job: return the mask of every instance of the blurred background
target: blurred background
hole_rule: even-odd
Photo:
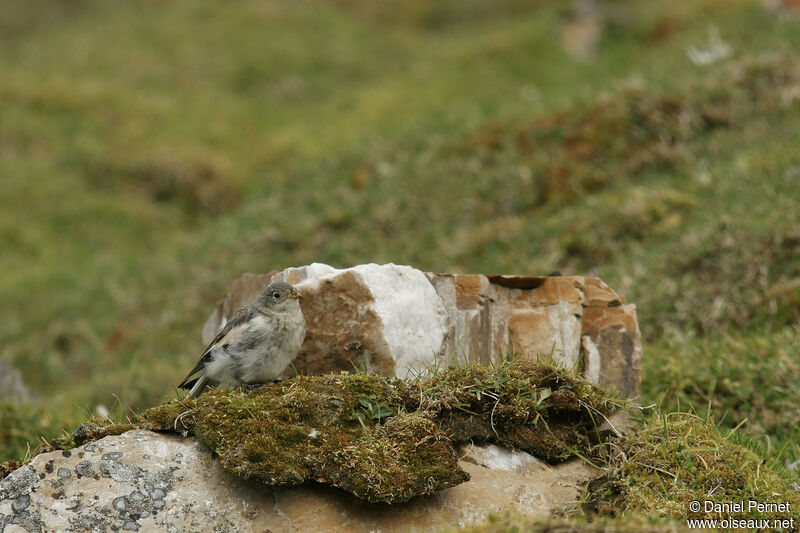
[[[800,13],[788,2],[752,0],[635,1],[409,0],[206,1],[0,0],[0,460],[15,458],[95,414],[120,418],[168,398],[202,350],[199,330],[228,283],[245,271],[260,272],[318,261],[341,267],[368,262],[393,262],[439,272],[597,274],[637,305],[644,344],[642,403],[711,414],[721,430],[741,424],[740,437],[790,477],[800,477],[800,177]]]

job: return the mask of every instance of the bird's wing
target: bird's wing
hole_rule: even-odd
[[[186,389],[191,387],[195,383],[196,379],[190,379],[194,375],[201,371],[211,358],[211,350],[217,346],[226,345],[235,340],[245,332],[248,322],[256,315],[250,306],[245,306],[235,313],[213,340],[209,343],[195,367],[190,371],[184,379],[178,386],[178,388]]]

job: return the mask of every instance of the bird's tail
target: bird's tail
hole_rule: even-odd
[[[195,382],[186,398],[187,399],[197,398],[204,392],[208,385],[209,381],[207,375],[201,375]]]

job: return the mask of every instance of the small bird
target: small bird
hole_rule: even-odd
[[[306,325],[298,300],[302,297],[293,286],[284,282],[270,284],[252,301],[238,310],[206,348],[197,364],[178,387],[191,390],[186,398],[195,398],[201,395],[209,384],[230,387],[260,384],[274,380],[280,376],[295,357],[305,337]]]

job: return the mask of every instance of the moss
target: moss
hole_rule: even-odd
[[[800,509],[800,494],[787,487],[785,481],[750,450],[729,440],[719,433],[712,421],[683,413],[673,413],[655,417],[637,432],[610,446],[605,457],[610,472],[591,484],[584,508],[590,515],[658,517],[677,520],[686,518],[709,519],[733,518],[738,519],[783,519],[792,517],[792,512],[706,512],[704,507],[697,513],[688,507],[691,501],[726,503],[752,500],[762,503],[789,503],[792,510]]]
[[[412,390],[406,382],[381,377],[345,374],[316,377],[298,377],[249,393],[221,390],[212,391],[193,402],[173,402],[151,409],[145,413],[149,428],[163,431],[190,430],[219,455],[222,466],[246,479],[252,479],[271,486],[295,485],[312,480],[337,486],[371,502],[399,502],[457,484],[467,479],[467,475],[459,469],[453,449],[448,440],[439,434],[433,421],[416,414],[402,412]],[[372,419],[358,420],[364,398],[391,410],[393,414],[384,425]]]
[[[77,446],[83,445],[108,436],[121,434],[141,426],[132,422],[120,423],[105,419],[94,417],[83,423],[71,434],[67,433],[57,438],[46,441],[37,447],[30,455],[31,458],[43,453],[47,453],[59,450],[69,450]],[[15,462],[8,462],[9,467],[18,468],[23,463]],[[5,474],[10,473],[10,470]]]
[[[116,423],[96,418],[91,420],[83,423],[72,433],[71,438],[70,447],[78,446],[112,435],[118,435],[138,427],[132,423]],[[61,447],[56,449],[69,449]],[[66,442],[61,444],[67,444]]]
[[[484,440],[523,450],[550,462],[557,462],[589,451],[595,429],[616,407],[616,403],[595,387],[567,372],[550,365],[518,360],[503,363],[494,367],[468,365],[430,376],[422,382],[423,407],[436,417],[442,427],[455,441]]]
[[[415,496],[428,494],[468,480],[470,476],[459,468],[450,441],[439,434],[433,422],[419,413],[401,413],[392,417],[376,431],[376,437],[356,442],[333,454],[336,467],[328,475],[339,480],[338,486],[357,495],[367,495],[364,499],[389,503],[408,500]]]
[[[147,410],[146,423],[146,428],[155,431],[165,431],[170,430],[183,432],[190,429],[194,426],[195,421],[192,414],[197,405],[197,400],[184,400],[165,403]]]
[[[594,388],[549,365],[517,359],[491,367],[473,365],[433,372],[412,382],[372,375],[347,373],[312,377],[300,376],[250,392],[214,390],[191,402],[173,401],[144,412],[148,428],[159,431],[191,432],[218,454],[223,467],[245,479],[252,479],[270,486],[292,486],[311,480],[336,486],[370,502],[398,503],[467,481],[468,475],[458,467],[453,444],[476,439],[490,441],[529,451],[548,461],[558,461],[588,450],[595,412],[609,413],[613,405]]]
[[[467,533],[517,533],[521,532],[538,533],[621,533],[629,532],[646,533],[669,533],[686,531],[685,524],[675,523],[654,523],[643,518],[610,519],[606,518],[589,522],[581,519],[570,520],[551,518],[542,518],[534,519],[513,511],[509,511],[499,515],[488,515],[484,521],[462,528],[449,527],[443,531],[448,533],[457,531]]]
[[[5,461],[0,463],[0,480],[4,478],[9,474],[23,465],[24,464],[20,461],[9,460],[11,461]]]

